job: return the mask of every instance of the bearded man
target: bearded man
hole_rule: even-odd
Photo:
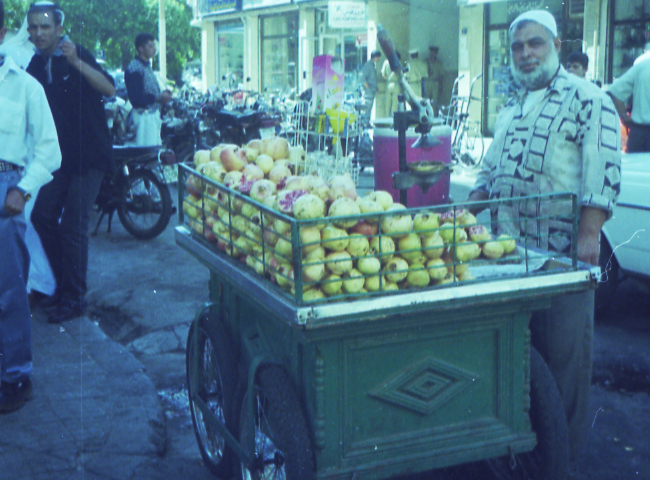
[[[522,87],[501,110],[495,126],[495,135],[469,197],[470,201],[496,200],[566,191],[576,193],[578,205],[577,245],[572,245],[573,209],[536,202],[532,207],[537,214],[535,220],[527,221],[528,210],[521,210],[521,202],[492,203],[491,212],[496,234],[507,233],[543,249],[564,253],[577,249],[578,260],[596,265],[599,257],[599,236],[602,225],[610,216],[620,188],[620,128],[614,104],[597,86],[567,73],[559,61],[560,42],[554,17],[546,11],[528,11],[516,18],[510,26],[511,68],[515,81]],[[543,356],[558,386],[568,421],[571,456],[575,459],[586,430],[592,359],[594,291],[571,293],[553,298],[549,310],[534,313],[530,323],[532,344]]]

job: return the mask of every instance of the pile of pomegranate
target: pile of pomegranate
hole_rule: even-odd
[[[243,147],[223,143],[210,150],[198,150],[194,157],[195,174],[188,175],[185,181],[186,195],[182,206],[189,227],[221,251],[240,260],[255,271],[293,294],[299,278],[304,302],[345,299],[362,294],[457,283],[474,279],[469,267],[472,261],[479,259],[493,260],[516,251],[515,239],[505,236],[494,239],[487,229],[467,210],[459,208],[440,213],[426,211],[413,214],[384,191],[375,191],[363,197],[358,196],[353,180],[345,175],[325,179],[301,173],[305,153],[301,146],[293,147],[283,138],[274,137],[262,140],[253,140]]]

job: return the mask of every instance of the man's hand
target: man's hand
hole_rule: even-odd
[[[489,199],[488,195],[484,192],[478,190],[471,193],[468,198],[468,202],[476,202],[485,201]],[[477,215],[488,206],[477,207],[473,207],[469,208],[470,214]]]
[[[5,211],[11,215],[17,215],[23,212],[25,204],[22,194],[18,190],[14,189],[10,189],[7,193],[5,200],[4,207]]]
[[[80,60],[78,56],[77,57],[77,52],[76,45],[72,42],[68,40],[63,40],[60,46],[63,56],[67,59],[68,63],[78,68],[79,68],[79,64]]]
[[[163,90],[165,91],[161,92],[160,101],[163,106],[169,104],[172,100],[172,92],[169,90]]]
[[[594,265],[598,265],[599,259],[599,235],[607,215],[605,211],[597,208],[589,207],[583,207],[581,211],[578,230],[577,247],[577,256],[580,261]]]

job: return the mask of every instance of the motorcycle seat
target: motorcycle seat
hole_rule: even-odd
[[[223,120],[232,121],[239,124],[245,124],[255,122],[259,116],[259,113],[254,111],[249,110],[242,112],[234,110],[226,109],[225,108],[216,113],[217,117]]]
[[[113,145],[113,156],[125,159],[133,159],[138,158],[144,156],[153,155],[157,156],[159,151],[164,147],[160,146],[133,146]]]

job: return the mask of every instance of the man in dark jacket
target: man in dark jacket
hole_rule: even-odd
[[[365,112],[367,121],[369,120],[377,91],[377,76],[376,65],[381,56],[381,52],[377,50],[372,52],[370,59],[364,64],[360,71],[360,79],[364,89],[365,94],[366,106]]]
[[[104,175],[110,168],[111,142],[103,105],[103,96],[113,96],[115,91],[112,78],[103,71],[89,51],[71,42],[62,29],[64,14],[57,5],[49,2],[38,2],[30,7],[28,14],[28,31],[37,51],[26,70],[43,85],[54,119],[62,155],[61,167],[53,176],[53,180],[41,189],[31,216],[32,222],[40,237],[57,283],[56,294],[50,303],[56,307],[47,320],[54,324],[79,316],[84,310],[84,298],[87,288],[86,277],[88,257],[88,228],[90,213]]]

